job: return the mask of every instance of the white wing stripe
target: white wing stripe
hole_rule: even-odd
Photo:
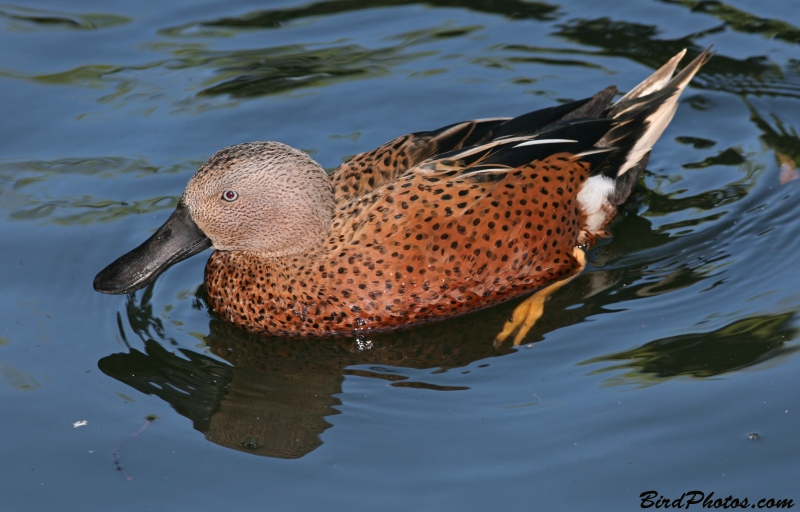
[[[591,150],[589,150],[576,154],[575,157],[581,157],[600,153],[616,151],[617,148],[611,147],[605,147],[603,148],[599,148]]]
[[[513,147],[516,148],[526,146],[536,145],[540,144],[561,143],[574,143],[578,140],[562,139],[537,139],[521,143]]]

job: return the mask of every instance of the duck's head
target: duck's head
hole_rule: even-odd
[[[329,232],[333,214],[334,204],[330,179],[316,162],[304,153],[278,142],[252,142],[223,149],[210,158],[190,180],[176,209],[165,223],[143,244],[119,258],[99,273],[94,280],[95,291],[112,294],[122,294],[138,290],[153,281],[157,275],[171,265],[211,247],[218,250],[252,252],[264,257],[281,257],[303,252],[323,243]]]

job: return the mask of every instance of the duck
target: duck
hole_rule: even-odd
[[[94,279],[94,289],[105,294],[129,294],[146,286],[171,265],[213,247],[203,278],[210,310],[216,317],[243,330],[277,336],[351,336],[411,327],[476,311],[525,295],[494,341],[497,346],[515,333],[514,344],[518,345],[543,313],[545,299],[585,269],[587,249],[598,240],[632,192],[657,141],[674,116],[682,91],[712,55],[708,47],[676,74],[685,49],[616,101],[617,88],[610,85],[593,96],[520,115],[459,122],[438,129],[403,135],[374,150],[358,154],[328,174],[308,154],[278,142],[248,142],[219,150],[191,177],[174,212],[150,238],[100,271]]]

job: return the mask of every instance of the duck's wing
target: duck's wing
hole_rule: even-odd
[[[377,188],[394,181],[401,175],[421,162],[436,154],[480,143],[495,126],[509,119],[507,118],[493,118],[456,123],[437,130],[407,134],[388,142],[374,150],[358,154],[334,170],[331,175],[335,200],[337,204],[349,201],[369,193]]]
[[[581,186],[578,199],[588,217],[587,233],[597,233],[613,218],[616,208],[628,198],[648,160],[651,149],[667,127],[676,112],[680,95],[703,64],[712,57],[708,47],[674,77],[672,76],[680,59],[686,51],[681,52],[608,109],[590,112],[595,118],[576,114],[543,127],[534,127],[525,133],[522,121],[536,113],[528,114],[505,122],[494,129],[495,133],[501,132],[503,126],[513,125],[518,128],[512,133],[504,134],[480,145],[455,150],[429,158],[410,171],[430,176],[459,176],[480,181],[498,181],[508,173],[514,173],[530,162],[541,161],[554,155],[566,155],[571,162],[581,162],[588,165],[589,177],[586,184]]]
[[[697,71],[711,57],[707,48],[679,73],[672,77],[681,53],[609,108],[615,89],[609,88],[588,99],[526,114],[517,118],[502,121],[494,120],[485,129],[480,143],[436,154],[381,185],[375,183],[370,192],[340,205],[339,228],[347,239],[357,239],[375,218],[383,218],[385,212],[391,212],[400,228],[408,219],[406,210],[410,203],[403,196],[422,198],[427,193],[432,217],[443,215],[457,220],[475,208],[485,208],[484,200],[492,195],[499,184],[509,190],[516,179],[530,174],[529,181],[542,180],[550,185],[526,189],[532,200],[537,200],[537,194],[546,190],[562,195],[579,206],[584,216],[582,233],[597,234],[613,218],[617,206],[627,198],[647,160],[651,148],[673,117],[680,94]],[[556,183],[566,180],[565,175],[583,176],[570,192]],[[452,205],[443,203],[442,197],[450,201],[451,197],[465,197]],[[477,186],[481,191],[480,199],[472,197]],[[343,213],[352,209],[352,219]]]
[[[513,118],[497,118],[473,120],[454,124],[432,131],[411,133],[397,138],[372,151],[359,154],[335,169],[331,175],[335,199],[338,205],[363,196],[384,185],[391,183],[426,160],[465,148],[484,146],[500,139],[527,135],[556,124],[576,119],[598,117],[603,113],[616,93],[616,87],[608,87],[592,97],[532,112]]]
[[[447,152],[431,158],[419,164],[411,172],[432,176],[438,175],[467,177],[477,181],[497,181],[505,174],[531,162],[543,160],[552,155],[564,153],[586,158],[590,162],[600,157],[603,161],[614,148],[599,148],[595,145],[617,124],[612,118],[596,118],[592,119],[580,118],[550,125],[533,133],[503,136],[480,145]]]

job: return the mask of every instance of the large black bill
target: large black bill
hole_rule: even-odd
[[[171,265],[211,247],[211,241],[199,228],[191,218],[187,208],[181,203],[164,224],[151,237],[138,247],[119,258],[96,275],[93,285],[96,291],[109,294],[123,294],[132,292],[142,288],[153,281],[161,272]]]

